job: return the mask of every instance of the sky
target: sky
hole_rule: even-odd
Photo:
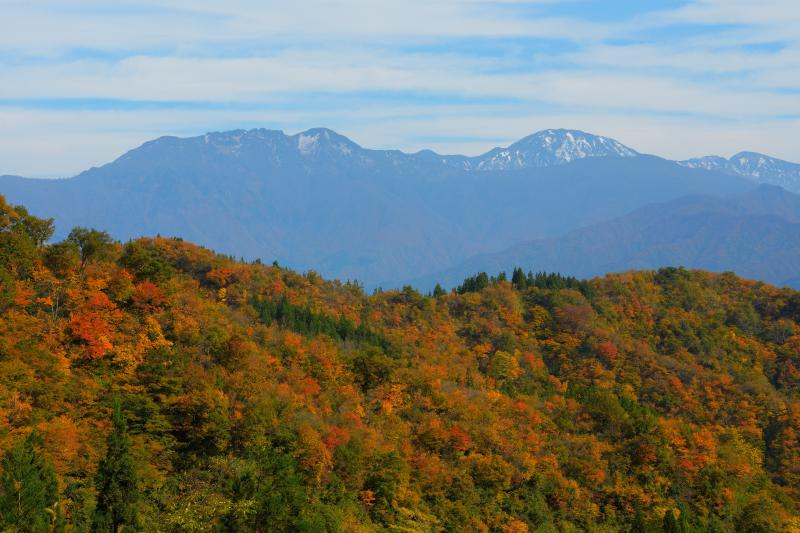
[[[188,136],[240,128],[265,127],[293,133],[317,126],[332,128],[368,148],[431,149],[441,153],[479,154],[545,128],[573,128],[613,137],[637,150],[677,159],[750,150],[800,162],[800,0],[401,0],[305,0],[301,1],[211,0],[0,0],[0,173],[42,177],[64,177],[110,161],[147,140],[164,135]]]

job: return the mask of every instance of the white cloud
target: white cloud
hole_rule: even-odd
[[[569,55],[570,59],[586,66],[610,66],[628,69],[642,69],[651,71],[655,69],[673,69],[680,72],[711,74],[725,74],[772,71],[787,71],[800,67],[800,49],[788,47],[773,53],[755,53],[729,49],[717,50],[698,48],[690,45],[685,47],[647,44],[635,44],[633,45],[599,45],[591,47],[582,52]]]
[[[485,61],[350,50],[323,51],[290,51],[270,57],[221,59],[137,57],[122,60],[109,68],[102,64],[83,61],[56,65],[26,66],[6,70],[15,82],[0,87],[0,97],[10,99],[52,97],[55,78],[59,97],[133,100],[219,102],[279,102],[294,93],[307,94],[316,92],[349,93],[364,91],[402,91],[516,99],[575,107],[665,113],[695,113],[729,118],[800,114],[800,100],[795,95],[769,93],[758,87],[678,80],[657,76],[564,69],[537,73],[488,73],[482,71]]]
[[[552,0],[408,0],[404,2],[376,2],[372,0],[307,0],[301,3],[203,0],[122,1],[111,4],[94,0],[0,0],[0,100],[96,99],[237,104],[232,107],[139,109],[135,111],[92,111],[0,105],[0,173],[64,175],[110,159],[142,141],[163,134],[183,134],[264,123],[294,131],[323,124],[379,146],[476,153],[490,147],[491,142],[422,142],[417,139],[469,137],[510,141],[543,127],[576,127],[617,137],[641,150],[682,158],[712,152],[727,154],[743,149],[761,150],[788,159],[800,159],[792,133],[800,113],[800,11],[795,0],[696,0],[684,7],[613,21],[594,22],[576,17],[521,16],[519,9]],[[508,40],[541,38],[570,42],[570,47],[551,46],[535,53]],[[700,28],[684,37],[669,38],[674,24]],[[779,43],[782,49],[754,51],[744,46]],[[494,47],[500,53],[475,53],[481,46]],[[356,104],[340,103],[349,94]]]
[[[0,47],[37,52],[56,51],[66,48],[97,48],[114,50],[171,46],[179,48],[185,43],[221,43],[247,40],[294,41],[300,38],[310,38],[316,41],[327,40],[361,42],[366,38],[387,42],[397,39],[418,38],[523,36],[528,37],[564,37],[572,39],[601,38],[609,34],[609,26],[554,17],[522,18],[509,6],[517,2],[487,2],[455,0],[406,0],[402,2],[388,2],[368,0],[306,0],[302,2],[230,0],[225,2],[212,1],[118,2],[112,5],[88,1],[34,0],[30,2],[10,2],[0,23]]]

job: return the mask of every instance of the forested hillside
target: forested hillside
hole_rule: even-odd
[[[53,226],[0,199],[0,531],[497,531],[800,531],[800,293],[726,275],[676,269],[627,273],[582,281],[551,275],[474,276],[452,292],[425,296],[411,289],[365,295],[361,288],[274,266],[240,263],[178,239],[148,238],[119,244],[100,231],[77,228],[61,243],[47,244]]]

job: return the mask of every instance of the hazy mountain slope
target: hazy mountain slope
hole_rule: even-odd
[[[560,159],[550,166],[476,172],[457,168],[434,153],[406,154],[398,151],[368,150],[327,129],[315,129],[291,136],[264,129],[209,134],[192,138],[163,137],[142,145],[109,164],[64,180],[27,180],[19,178],[0,178],[0,193],[38,213],[56,217],[58,238],[77,225],[101,228],[122,240],[148,234],[179,236],[233,255],[279,262],[301,269],[314,269],[330,276],[362,280],[369,284],[404,279],[442,270],[474,254],[497,251],[530,239],[553,237],[573,229],[621,215],[649,203],[662,202],[689,194],[742,192],[753,186],[751,181],[701,169],[686,168],[652,156],[629,157],[633,152],[612,140],[562,131],[562,140],[571,135],[572,141],[555,149],[552,134],[534,135],[515,144],[520,161],[534,163],[548,153]]]
[[[573,231],[560,238],[536,241],[512,247],[500,253],[479,255],[454,268],[414,282],[425,289],[438,281],[452,287],[467,276],[480,271],[494,272],[509,271],[517,265],[534,271],[543,270],[584,277],[627,270],[679,265],[716,271],[734,270],[737,274],[781,284],[796,285],[800,270],[800,197],[776,187],[762,186],[756,191],[727,198],[696,196],[683,198],[667,203],[648,206],[620,218]]]
[[[722,174],[694,169],[684,172],[674,163],[652,156],[640,156],[635,158],[608,158],[582,159],[568,164],[544,168],[502,172],[472,173],[467,176],[458,199],[469,198],[472,208],[464,213],[464,227],[469,229],[474,238],[491,244],[496,250],[504,242],[517,243],[536,238],[554,237],[572,229],[619,216],[649,203],[666,201],[690,194],[707,194],[744,192],[753,188],[752,182],[742,179],[734,179]]]

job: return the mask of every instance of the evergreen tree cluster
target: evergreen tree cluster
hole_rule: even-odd
[[[591,287],[588,281],[578,279],[572,276],[565,276],[559,273],[538,272],[534,274],[531,270],[526,274],[521,267],[516,267],[513,271],[511,281],[514,288],[518,290],[524,290],[528,288],[549,289],[555,290],[566,289],[574,289],[586,294]],[[458,294],[465,294],[471,292],[478,292],[490,286],[507,280],[506,272],[502,272],[495,276],[490,276],[485,272],[481,272],[473,276],[467,278],[454,290]],[[445,294],[443,290],[438,283],[432,296]]]
[[[26,439],[6,453],[0,465],[0,530],[4,533],[37,533],[65,531],[65,525],[61,511],[57,478],[52,466],[44,457],[39,449],[43,443],[41,437],[33,431]],[[91,525],[91,533],[122,533],[139,531],[137,513],[137,502],[139,495],[135,466],[126,424],[119,401],[115,401],[112,416],[112,430],[108,437],[108,447],[106,455],[101,461],[95,478],[96,496]]]
[[[252,304],[257,311],[260,319],[267,326],[275,324],[306,336],[327,335],[334,339],[341,341],[352,341],[363,344],[375,346],[387,353],[392,352],[392,347],[386,337],[362,324],[356,325],[353,321],[341,314],[337,319],[322,313],[314,312],[309,305],[293,305],[285,295],[276,298],[264,299],[253,299]]]

